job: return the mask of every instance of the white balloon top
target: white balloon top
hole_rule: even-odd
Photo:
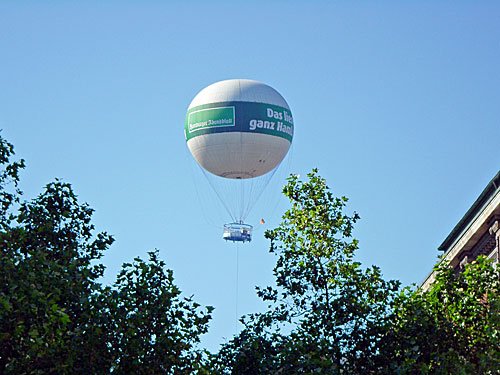
[[[191,102],[188,109],[201,105],[213,103],[237,101],[263,103],[275,105],[290,109],[286,101],[276,90],[269,86],[258,81],[245,79],[231,79],[229,80],[220,81],[208,86],[200,91]]]

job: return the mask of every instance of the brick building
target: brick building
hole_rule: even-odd
[[[463,217],[457,224],[438,249],[444,252],[443,257],[441,261],[450,264],[457,272],[464,267],[464,265],[472,261],[480,255],[485,255],[499,263],[500,255],[500,170],[486,187]],[[434,280],[434,272],[432,272],[422,284],[422,289],[427,290]]]

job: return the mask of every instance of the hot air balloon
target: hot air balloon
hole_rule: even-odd
[[[275,89],[263,83],[245,79],[232,79],[215,83],[201,90],[194,98],[188,108],[185,123],[185,137],[189,151],[201,168],[231,217],[232,222],[224,226],[223,239],[243,242],[251,241],[252,226],[244,222],[251,209],[270,180],[275,171],[286,155],[292,143],[294,128],[293,118],[287,102]]]

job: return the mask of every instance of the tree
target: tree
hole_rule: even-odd
[[[275,285],[257,289],[257,294],[268,303],[268,310],[241,318],[245,328],[215,354],[208,357],[199,347],[200,338],[208,329],[212,307],[203,308],[190,297],[184,297],[174,282],[173,273],[160,258],[158,251],[150,252],[148,260],[137,259],[123,265],[114,285],[104,286],[99,282],[105,268],[99,261],[114,239],[106,232],[96,233],[92,221],[92,208],[79,202],[70,184],[57,180],[48,184],[40,195],[31,201],[22,201],[18,183],[24,160],[13,161],[13,146],[0,137],[0,373],[114,374],[230,374],[284,374],[307,373],[350,374],[494,374],[500,372],[500,268],[482,256],[458,274],[444,264],[438,264],[436,280],[428,292],[413,288],[400,289],[398,281],[385,281],[378,267],[363,268],[354,258],[359,243],[351,236],[359,215],[345,213],[347,198],[334,196],[316,170],[312,171],[305,182],[292,175],[283,190],[291,204],[280,225],[265,234],[271,243],[270,252],[276,255]]]
[[[383,349],[393,356],[392,371],[404,374],[422,373],[427,374],[500,374],[500,268],[481,255],[475,262],[466,265],[462,272],[457,273],[445,264],[437,264],[436,269],[436,280],[427,292],[405,288],[395,305],[395,317],[391,333],[387,338],[387,347]]]
[[[274,271],[276,286],[257,289],[258,296],[269,303],[267,311],[242,318],[244,329],[212,357],[212,372],[222,374],[300,374],[304,373],[355,374],[500,374],[500,298],[500,268],[482,256],[467,266],[463,272],[457,273],[443,263],[436,267],[436,280],[429,291],[424,292],[414,287],[400,289],[398,281],[383,281],[380,270],[373,266],[364,270],[353,258],[359,244],[352,236],[353,227],[359,217],[356,213],[349,215],[344,212],[347,199],[334,197],[321,177],[313,170],[304,183],[292,175],[283,191],[291,203],[291,207],[284,215],[281,223],[276,229],[265,232],[271,242],[270,251],[278,256]]]
[[[0,203],[0,224],[2,229],[8,227],[8,226],[13,218],[13,215],[9,211],[14,203],[19,202],[19,198],[22,193],[18,188],[19,178],[19,172],[25,167],[25,163],[23,159],[16,161],[11,161],[11,159],[14,155],[14,147],[0,136]]]
[[[112,374],[190,374],[203,371],[203,353],[195,348],[202,334],[207,332],[212,310],[209,306],[205,312],[199,311],[200,305],[191,298],[180,298],[181,291],[174,285],[173,272],[165,268],[165,264],[158,256],[158,251],[149,252],[149,263],[137,257],[132,264],[124,264],[113,287],[107,289],[112,325],[110,345],[113,358]]]
[[[137,258],[133,264],[125,264],[114,285],[106,288],[99,281],[105,267],[98,261],[114,240],[107,232],[96,233],[92,220],[93,210],[86,204],[80,204],[70,184],[59,181],[49,183],[41,194],[31,201],[21,202],[21,193],[18,188],[19,172],[24,166],[23,160],[12,162],[13,146],[0,137],[0,208],[0,358],[0,373],[58,374],[145,373],[186,373],[200,368],[202,354],[197,348],[200,335],[206,332],[212,309],[208,307],[204,310],[190,298],[181,298],[179,289],[174,285],[172,273],[158,257],[158,252],[150,253],[149,261],[145,262]]]
[[[113,241],[112,237],[102,232],[93,237],[92,210],[86,205],[80,205],[69,184],[57,181],[47,185],[44,192],[32,201],[21,204],[9,227],[4,229],[0,235],[2,256],[2,283],[1,299],[3,308],[0,316],[2,359],[6,372],[18,373],[22,372],[35,373],[59,372],[63,373],[80,366],[81,358],[94,352],[100,339],[94,340],[92,295],[101,289],[96,280],[103,275],[104,266],[92,263],[101,257],[104,251]]]
[[[239,335],[223,347],[214,360],[214,368],[221,373],[375,373],[384,367],[385,358],[380,357],[379,346],[390,327],[391,308],[399,290],[399,283],[395,281],[383,281],[379,267],[363,268],[353,258],[359,242],[352,238],[353,227],[359,217],[356,213],[349,215],[344,212],[347,198],[334,196],[329,190],[325,180],[319,176],[316,169],[308,174],[308,181],[302,182],[293,174],[282,191],[291,203],[291,207],[283,216],[282,222],[276,229],[267,231],[265,235],[271,242],[270,252],[278,256],[274,272],[277,286],[258,289],[258,295],[265,301],[269,302],[269,310],[264,313],[251,315],[243,320],[245,328]]]

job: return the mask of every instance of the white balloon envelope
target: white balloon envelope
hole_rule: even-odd
[[[261,82],[243,79],[233,79],[214,83],[200,91],[194,98],[188,108],[185,123],[185,136],[189,150],[202,169],[228,182],[209,181],[235,222],[242,223],[257,198],[270,180],[262,177],[267,174],[271,175],[287,154],[292,142],[294,129],[293,117],[286,101],[275,89]],[[228,190],[227,186],[234,186],[236,200]],[[249,180],[248,186],[233,180]],[[237,200],[241,202],[233,210],[233,204]],[[252,196],[245,197],[250,191]]]
[[[281,95],[268,85],[252,80],[235,79],[214,83],[198,93],[189,105],[185,125],[185,134],[188,148],[198,164],[208,171],[218,176],[235,179],[253,178],[266,174],[275,168],[283,159],[287,153],[293,139],[293,119],[289,106]]]

